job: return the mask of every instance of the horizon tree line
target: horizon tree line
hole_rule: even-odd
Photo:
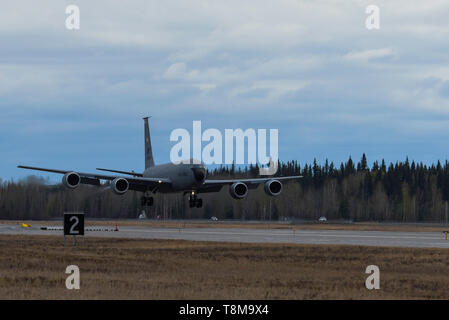
[[[449,197],[449,161],[429,165],[407,160],[388,164],[383,160],[374,162],[370,168],[365,153],[360,159],[356,164],[351,157],[337,166],[327,160],[321,165],[315,159],[312,164],[300,165],[296,160],[278,163],[278,171],[275,176],[302,175],[302,179],[284,184],[284,189],[279,197],[271,197],[265,194],[263,186],[251,191],[246,199],[236,200],[230,197],[227,185],[219,193],[201,194],[205,204],[201,209],[191,209],[186,205],[187,199],[181,194],[156,194],[154,206],[149,209],[148,216],[166,219],[185,219],[218,217],[219,219],[266,220],[291,219],[317,219],[322,216],[332,219],[340,219],[358,221],[439,222],[446,221]],[[102,187],[87,186],[83,185],[74,190],[67,189],[60,184],[48,187],[46,179],[33,176],[29,176],[19,181],[0,181],[0,219],[44,219],[61,218],[64,211],[82,211],[90,218],[135,218],[144,210],[140,203],[140,193],[131,190],[122,196],[116,195]],[[215,168],[207,172],[210,178],[236,178],[257,177],[259,169],[258,165],[250,165],[243,168],[232,164]]]

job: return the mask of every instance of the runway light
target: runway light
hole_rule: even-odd
[[[159,184],[163,182],[161,181],[160,179],[158,182]]]

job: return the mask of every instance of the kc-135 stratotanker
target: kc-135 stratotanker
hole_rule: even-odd
[[[19,165],[20,168],[63,174],[62,182],[65,187],[75,189],[81,184],[101,186],[101,180],[110,180],[110,188],[115,194],[122,195],[131,190],[142,192],[142,206],[149,206],[153,204],[153,194],[160,193],[167,193],[182,192],[189,195],[189,207],[201,208],[203,204],[202,199],[198,198],[198,194],[220,191],[224,185],[228,185],[230,194],[234,199],[244,199],[247,195],[249,189],[254,189],[263,182],[265,193],[270,196],[278,196],[281,192],[283,187],[281,182],[301,178],[303,176],[269,177],[246,179],[228,179],[224,180],[206,179],[206,169],[203,163],[195,163],[192,158],[188,163],[170,163],[155,165],[153,157],[148,119],[150,117],[144,117],[145,143],[145,169],[143,173],[97,168],[97,170],[115,173],[120,175],[108,175],[96,173],[86,173],[68,170],[51,169]]]

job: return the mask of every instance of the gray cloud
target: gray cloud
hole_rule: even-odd
[[[161,121],[159,129],[187,126],[190,120],[203,119],[207,126],[226,127],[281,127],[281,148],[290,157],[297,157],[296,148],[286,148],[296,143],[309,148],[310,153],[325,153],[306,141],[296,142],[299,135],[321,147],[332,141],[332,147],[326,147],[329,157],[359,148],[358,141],[366,141],[366,147],[376,151],[393,140],[397,148],[413,149],[409,136],[448,137],[447,126],[449,119],[449,63],[447,39],[449,35],[449,2],[436,0],[411,4],[404,0],[375,2],[380,8],[381,30],[365,29],[365,8],[371,1],[287,1],[164,1],[131,0],[127,2],[99,0],[95,1],[77,0],[81,13],[81,28],[78,32],[64,29],[65,7],[72,1],[41,0],[3,3],[0,13],[0,104],[2,132],[55,134],[79,130],[85,132],[85,139],[93,138],[92,131],[104,122],[132,126],[140,115],[151,113]],[[21,128],[16,125],[22,121],[33,128]],[[37,114],[40,124],[32,123]],[[8,148],[7,140],[2,147]]]

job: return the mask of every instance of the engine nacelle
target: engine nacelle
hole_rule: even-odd
[[[129,188],[129,181],[123,178],[115,178],[111,183],[111,188],[113,192],[119,195],[121,195],[127,192]]]
[[[229,190],[231,195],[234,199],[242,199],[246,197],[248,193],[248,188],[246,184],[242,182],[236,182],[231,185]]]
[[[78,173],[74,172],[69,172],[65,174],[64,175],[62,179],[62,184],[66,187],[71,189],[75,189],[76,188],[80,185],[81,179],[80,175]]]
[[[276,180],[272,179],[274,180],[269,180],[265,183],[264,187],[264,191],[265,191],[267,195],[273,196],[277,196],[281,193],[282,189],[282,183],[278,180]]]

